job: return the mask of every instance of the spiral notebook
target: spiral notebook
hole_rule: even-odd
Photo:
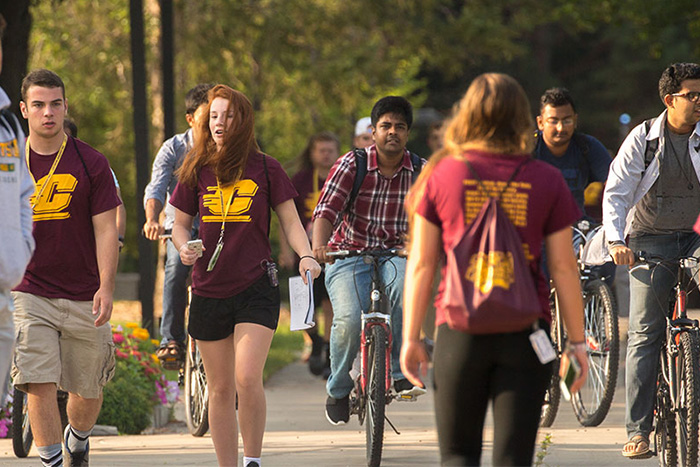
[[[294,276],[289,278],[290,310],[291,319],[290,320],[290,331],[309,329],[315,325],[314,318],[314,311],[315,309],[313,289],[313,280],[309,271],[307,271],[307,284],[304,284],[301,276]]]

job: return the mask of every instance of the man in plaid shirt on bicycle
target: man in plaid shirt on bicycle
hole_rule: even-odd
[[[313,250],[318,260],[330,263],[326,267],[326,285],[334,310],[330,339],[331,373],[327,382],[326,418],[334,425],[345,424],[349,419],[349,395],[354,385],[349,373],[360,346],[361,311],[369,308],[370,275],[371,265],[364,263],[359,256],[333,262],[325,255],[329,251],[345,249],[365,251],[401,247],[408,227],[404,204],[405,197],[414,179],[414,168],[410,152],[405,148],[413,121],[411,104],[403,97],[389,96],[381,99],[375,104],[371,114],[372,133],[375,143],[365,149],[367,169],[361,186],[355,197],[351,195],[357,172],[357,157],[353,151],[347,153],[335,163],[325,184],[313,216]],[[390,302],[393,343],[391,371],[396,392],[413,396],[425,393],[423,388],[414,387],[401,373],[399,360],[402,326],[402,296],[406,259],[393,257],[383,262],[380,273]],[[426,163],[420,159],[420,167]]]

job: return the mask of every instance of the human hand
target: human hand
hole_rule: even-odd
[[[574,358],[579,365],[581,370],[579,376],[572,384],[570,390],[571,394],[578,392],[584,385],[587,377],[588,369],[588,365],[587,344],[583,343],[579,343],[571,346],[568,346],[566,350],[562,355],[562,359],[560,367],[560,378],[564,378],[566,376],[561,373],[565,372],[568,366],[567,359]]]
[[[622,265],[633,266],[635,259],[634,254],[631,249],[626,246],[621,244],[617,244],[612,246],[609,251],[611,257],[616,265]]]
[[[198,251],[194,249],[189,248],[186,242],[180,247],[179,251],[181,262],[186,266],[190,266],[194,264],[199,257]],[[202,245],[202,251],[205,251],[207,249]]]
[[[151,220],[147,220],[143,227],[144,236],[150,240],[159,240],[159,235],[163,234],[165,230],[163,226],[157,221]]]
[[[404,340],[401,348],[400,359],[401,369],[404,376],[413,384],[420,387],[425,388],[421,375],[424,379],[427,375],[427,370],[429,362],[429,358],[426,351],[423,343],[419,340]]]
[[[332,250],[326,245],[318,247],[314,248],[313,252],[315,257],[319,263],[324,263],[333,264],[334,259],[326,254]]]
[[[306,273],[307,271],[311,272],[312,279],[316,279],[320,275],[321,271],[321,267],[317,261],[313,257],[309,256],[305,256],[300,260],[299,269],[300,274],[305,284],[307,283],[306,278]]]
[[[98,327],[106,323],[110,320],[113,308],[113,293],[101,287],[100,287],[93,297],[92,315],[97,315],[95,322],[95,326]]]

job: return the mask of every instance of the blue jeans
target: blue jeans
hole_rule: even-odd
[[[668,299],[676,279],[676,271],[670,272],[660,267],[647,269],[639,269],[630,274],[630,309],[626,366],[626,428],[629,437],[640,435],[648,436],[652,430],[653,410],[660,349],[665,330],[665,318],[668,313]],[[659,235],[641,235],[630,239],[629,246],[634,252],[640,251],[670,259],[682,256],[700,256],[700,237],[694,233],[678,233]]]
[[[161,344],[164,344],[171,340],[180,342],[184,342],[186,337],[185,333],[184,324],[185,311],[187,304],[187,287],[186,282],[191,268],[182,264],[179,253],[171,240],[166,240],[166,254],[164,280],[163,295],[163,311],[160,326],[160,332],[162,337]]]
[[[330,337],[331,372],[326,385],[327,394],[336,399],[347,397],[353,388],[353,382],[349,374],[354,360],[360,347],[361,327],[361,310],[367,311],[370,305],[371,273],[371,265],[365,264],[360,256],[335,261],[335,263],[326,265],[326,286],[334,311]],[[391,324],[393,340],[391,352],[392,365],[392,377],[396,380],[405,378],[401,372],[399,359],[401,343],[403,290],[406,260],[397,257],[385,260],[380,268],[380,277],[390,302],[391,314]]]

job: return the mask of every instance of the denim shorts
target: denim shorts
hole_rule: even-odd
[[[249,323],[258,324],[276,331],[280,312],[280,294],[279,287],[271,287],[267,274],[263,274],[260,278],[245,290],[229,298],[216,298],[204,297],[193,294],[191,299],[188,327],[188,333],[195,339],[207,341],[214,341],[226,338],[232,334],[236,325],[240,323]]]

